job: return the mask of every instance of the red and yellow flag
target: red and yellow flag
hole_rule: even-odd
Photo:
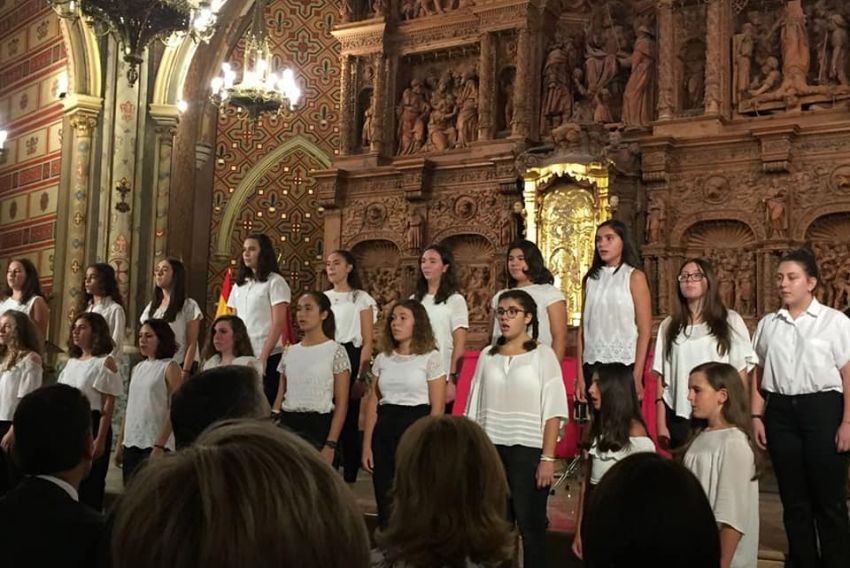
[[[228,307],[227,304],[231,291],[232,284],[231,283],[231,269],[229,266],[226,270],[222,285],[219,299],[217,305],[215,316],[217,318],[223,315],[229,315],[233,313],[233,310]]]

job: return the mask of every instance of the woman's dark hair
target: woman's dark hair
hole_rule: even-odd
[[[598,225],[596,232],[605,227],[611,228],[621,239],[623,245],[622,247],[621,262],[617,269],[624,264],[636,268],[641,268],[641,261],[633,238],[630,230],[623,222],[615,219],[610,219]],[[596,246],[594,246],[593,260],[590,268],[584,277],[583,282],[589,279],[597,279],[600,271],[605,264],[600,255]]]
[[[536,349],[539,332],[539,322],[537,312],[537,305],[533,298],[526,292],[520,289],[510,289],[499,294],[497,304],[504,300],[516,300],[527,314],[533,316],[529,325],[531,329],[531,339],[523,344],[523,349],[527,352]],[[499,353],[500,349],[506,342],[505,336],[500,336],[489,352],[491,356]]]
[[[97,278],[98,286],[101,292],[100,296],[108,297],[123,308],[124,306],[122,297],[119,289],[115,270],[112,266],[106,263],[94,263],[87,267],[86,273],[90,268],[95,271]],[[77,313],[84,313],[92,302],[94,295],[90,294],[85,291],[85,285],[83,285],[83,292],[81,295],[81,302]]]
[[[591,404],[591,424],[584,443],[588,448],[595,441],[598,449],[603,452],[620,450],[630,443],[630,433],[633,423],[637,422],[646,428],[635,389],[632,367],[619,363],[598,364],[594,369],[601,400],[600,408],[596,410]]]
[[[178,350],[178,345],[173,331],[168,323],[164,320],[155,318],[146,320],[143,325],[150,327],[158,339],[157,348],[155,355],[155,359],[169,359],[174,357]]]
[[[418,419],[402,436],[397,452],[397,461],[394,485],[394,504],[388,527],[377,535],[378,544],[391,561],[418,567],[465,566],[467,558],[476,565],[497,566],[510,560],[514,546],[514,533],[504,514],[508,493],[508,486],[498,453],[482,428],[468,418],[457,416],[435,416]]]
[[[438,304],[446,302],[451,295],[459,291],[459,286],[457,272],[453,255],[450,249],[444,245],[440,244],[432,244],[423,251],[423,254],[430,250],[435,252],[440,255],[442,263],[449,267],[441,276],[439,286],[434,298],[434,303]],[[416,288],[414,296],[416,300],[421,301],[428,292],[428,284],[420,268],[416,284]]]
[[[6,317],[13,320],[12,341],[12,345],[0,345],[0,361],[7,357],[11,350],[12,355],[10,359],[6,361],[5,369],[11,369],[25,356],[30,352],[34,352],[40,356],[41,346],[37,329],[31,319],[23,312],[10,309],[0,315],[0,317]]]
[[[331,255],[335,254],[343,258],[346,264],[350,266],[351,270],[347,274],[347,285],[354,291],[363,290],[364,288],[357,265],[355,257],[350,251],[343,249],[337,249],[332,252]]]
[[[426,354],[436,349],[436,342],[427,312],[422,304],[414,299],[406,299],[397,301],[393,304],[385,321],[382,339],[382,352],[389,356],[398,345],[392,334],[393,311],[398,307],[410,310],[414,318],[413,336],[410,347],[413,354]]]
[[[641,564],[640,559],[652,559],[652,564],[669,568],[716,568],[720,563],[720,541],[715,516],[699,481],[685,466],[654,453],[637,453],[619,461],[603,477],[590,496],[582,527],[582,542],[584,566],[588,568],[626,568]]]
[[[85,312],[78,315],[75,319],[68,342],[68,352],[71,357],[78,358],[82,356],[83,350],[73,342],[73,329],[76,325],[76,321],[83,320],[87,322],[91,330],[92,341],[91,350],[91,354],[96,357],[100,357],[105,355],[109,355],[114,349],[114,343],[111,336],[108,324],[103,316],[94,312]]]
[[[727,320],[728,310],[721,300],[716,277],[712,264],[708,260],[700,258],[690,258],[680,265],[679,274],[686,265],[693,263],[697,265],[706,279],[706,290],[702,305],[702,318],[717,342],[717,353],[722,356],[729,352],[731,344],[731,330]],[[692,322],[687,300],[682,294],[680,286],[676,286],[678,302],[674,302],[670,322],[665,331],[665,358],[669,359],[676,339]]]
[[[237,266],[237,272],[235,281],[237,285],[244,285],[247,279],[250,278],[260,282],[265,282],[271,273],[281,274],[272,241],[267,235],[259,233],[248,234],[245,240],[251,239],[257,241],[259,248],[258,260],[256,272],[244,264],[244,260],[242,254],[240,254]]]
[[[307,296],[312,298],[318,306],[320,315],[326,313],[326,317],[322,320],[321,325],[323,333],[329,339],[333,340],[335,336],[335,321],[334,314],[331,308],[330,300],[324,293],[316,291],[305,291],[302,296]]]
[[[23,258],[16,258],[10,260],[7,266],[7,271],[13,262],[18,262],[24,269],[25,276],[20,303],[25,304],[33,297],[44,297],[40,284],[38,272],[35,266],[29,259]],[[8,286],[8,279],[4,281],[3,295],[11,298],[13,291],[9,285]]]
[[[207,360],[215,355],[222,355],[215,348],[213,341],[215,326],[220,322],[226,322],[230,325],[233,336],[233,347],[234,357],[240,357],[247,356],[254,357],[255,355],[246,327],[242,319],[235,315],[221,315],[216,318],[211,327],[208,340],[205,349],[204,355]]]
[[[816,259],[814,252],[807,248],[802,248],[786,253],[780,260],[780,264],[784,262],[794,262],[800,265],[803,269],[805,273],[809,278],[814,278],[820,285],[820,274]]]
[[[173,274],[169,296],[169,304],[161,318],[168,322],[174,322],[177,314],[181,312],[184,306],[186,299],[186,272],[184,264],[178,259],[171,257],[165,259],[171,267]],[[153,315],[161,304],[163,300],[164,296],[162,289],[155,285],[153,293],[154,297],[149,311],[149,315]]]
[[[507,249],[506,260],[506,264],[512,250],[517,249],[521,250],[523,254],[524,260],[528,267],[525,272],[530,282],[534,284],[554,284],[554,276],[546,267],[541,251],[535,244],[527,240],[517,240],[509,245]],[[510,273],[508,270],[507,283],[509,288],[517,286],[517,281],[511,277]]]

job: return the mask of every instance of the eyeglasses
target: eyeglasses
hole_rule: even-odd
[[[519,314],[523,314],[527,313],[526,311],[518,308],[512,307],[506,308],[508,309],[498,308],[496,312],[497,317],[501,317],[507,315],[509,319],[515,319]]]
[[[700,272],[693,273],[683,273],[678,275],[677,280],[680,282],[685,282],[692,281],[697,282],[701,281],[705,278],[705,274]]]

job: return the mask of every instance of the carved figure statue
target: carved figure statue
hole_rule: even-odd
[[[368,147],[372,140],[373,119],[374,111],[374,104],[375,100],[373,95],[370,99],[369,106],[364,110],[361,134],[361,145],[364,147]]]
[[[783,238],[787,237],[788,223],[786,212],[786,196],[784,191],[780,190],[763,200],[765,206],[766,222],[770,237],[775,238]]]
[[[610,106],[610,91],[606,88],[601,88],[596,94],[594,98],[594,103],[593,122],[597,123],[606,124],[614,122]]]
[[[594,34],[590,34],[586,46],[585,72],[588,91],[593,94],[605,87],[616,77],[620,67],[620,60],[629,56],[623,50],[624,41],[622,37],[622,30],[620,26],[610,26],[605,29],[604,46]]]
[[[387,15],[388,5],[388,0],[372,0],[371,5],[371,9],[374,17],[381,17]]]
[[[501,88],[503,95],[504,105],[503,112],[505,129],[510,129],[513,123],[514,111],[514,83],[513,76],[510,76],[503,79],[501,83]]]
[[[849,84],[847,71],[848,59],[848,30],[847,22],[841,14],[834,14],[830,16],[828,27],[830,40],[831,56],[829,70],[829,79],[837,82],[841,85],[845,86]]]
[[[543,90],[541,104],[541,121],[540,125],[541,133],[547,133],[553,128],[568,120],[572,114],[574,99],[569,85],[570,79],[568,68],[569,64],[569,56],[561,45],[556,45],[549,50],[543,72]]]
[[[734,270],[732,264],[728,259],[724,258],[721,261],[716,263],[716,270],[718,285],[718,293],[724,305],[728,307],[734,307],[736,300]]]
[[[652,119],[652,97],[655,67],[655,43],[651,30],[645,25],[638,28],[638,34],[633,51],[627,62],[631,69],[631,74],[624,90],[622,120],[626,126],[646,126]]]
[[[782,60],[783,90],[793,88],[798,90],[806,88],[806,79],[810,65],[809,37],[806,30],[805,17],[800,0],[787,0],[782,15],[773,28],[781,27],[781,50]]]
[[[705,64],[702,58],[689,60],[686,64],[685,69],[684,89],[686,97],[684,108],[689,109],[694,109],[699,108],[704,104],[705,90]]]
[[[742,27],[742,33],[738,36],[735,58],[736,65],[734,91],[740,100],[746,98],[751,83],[752,65],[752,61],[755,48],[755,29],[752,23],[746,21]]]
[[[650,196],[647,212],[647,224],[646,228],[647,234],[647,242],[651,244],[660,242],[662,238],[664,221],[666,217],[664,200],[659,197]]]
[[[750,315],[754,313],[753,298],[754,285],[753,278],[753,263],[746,257],[741,261],[737,275],[736,287],[735,310],[744,315]]]
[[[410,87],[406,88],[402,95],[401,102],[397,110],[399,118],[398,134],[399,142],[398,155],[404,155],[413,154],[420,150],[424,142],[426,120],[429,109],[428,104],[425,100],[421,82],[417,79],[412,79]]]
[[[420,6],[419,0],[401,0],[399,9],[401,20],[409,20],[414,18],[417,16]]]
[[[754,81],[750,90],[750,95],[754,97],[772,92],[779,88],[782,82],[782,77],[779,68],[779,62],[775,57],[771,56],[766,59],[761,69],[763,77],[759,80]]]
[[[454,147],[457,137],[457,131],[455,127],[455,119],[457,115],[457,107],[451,88],[453,77],[451,71],[447,70],[440,79],[435,90],[432,94],[430,103],[431,107],[428,126],[428,141],[429,149],[443,151]]]
[[[407,229],[406,231],[408,250],[417,252],[421,250],[423,237],[424,221],[419,212],[415,210],[410,210],[407,222]]]
[[[457,118],[457,138],[456,147],[467,147],[477,139],[478,131],[478,79],[474,72],[470,71],[464,75],[463,86],[458,102],[459,110]]]
[[[350,22],[354,21],[355,17],[354,8],[354,0],[342,0],[340,4],[340,15],[342,22]]]

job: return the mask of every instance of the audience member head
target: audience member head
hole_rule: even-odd
[[[14,415],[13,424],[15,439],[14,453],[16,461],[25,475],[57,475],[76,486],[89,471],[93,457],[93,446],[91,409],[87,397],[76,388],[62,384],[55,384],[32,391],[21,400]]]
[[[174,333],[169,324],[165,321],[161,319],[148,319],[141,327],[139,333],[139,347],[140,353],[143,357],[151,359],[170,359],[177,353],[178,347]]]
[[[536,348],[539,331],[539,324],[537,312],[537,305],[533,298],[526,292],[520,289],[511,289],[500,293],[498,297],[498,304],[495,315],[501,334],[488,354],[495,355],[500,351],[501,346],[518,337],[528,337],[523,346],[526,351],[530,351]]]
[[[507,282],[509,288],[515,287],[521,284],[554,284],[554,278],[551,272],[547,269],[541,252],[537,245],[527,240],[518,240],[508,245],[506,258]]]
[[[715,568],[720,565],[720,542],[715,517],[702,487],[694,475],[682,465],[653,453],[638,453],[621,460],[607,472],[591,494],[582,526],[582,542],[584,566],[588,568],[625,568],[645,563],[668,568]]]
[[[305,334],[320,328],[325,337],[329,339],[334,339],[336,326],[334,316],[329,299],[324,293],[316,291],[307,291],[302,294],[296,305],[296,321],[301,332]]]
[[[640,258],[631,231],[622,221],[612,219],[602,223],[597,227],[594,252],[591,266],[585,276],[585,280],[589,278],[593,279],[597,278],[599,271],[605,266],[619,267],[624,264],[634,267],[640,267]]]
[[[40,285],[38,272],[35,266],[29,259],[23,258],[11,259],[7,267],[5,286],[2,291],[2,296],[9,297],[16,291],[21,291],[20,303],[26,304],[31,298],[39,296],[43,297],[43,293]]]
[[[110,354],[114,350],[114,345],[107,322],[102,315],[94,312],[85,312],[78,315],[71,329],[68,347],[68,352],[71,357],[79,358],[85,350],[95,357],[99,357]]]
[[[382,351],[387,355],[404,344],[409,344],[411,353],[418,354],[424,354],[436,349],[436,343],[427,313],[424,307],[419,301],[412,299],[404,299],[394,303],[389,315],[386,319],[383,332],[382,345]]]
[[[474,563],[497,565],[510,560],[513,550],[514,536],[505,516],[508,490],[505,474],[497,450],[480,426],[464,417],[439,416],[419,419],[403,435],[398,448],[393,492],[394,504],[388,528],[377,536],[378,544],[394,559],[410,566],[450,566],[467,557]]]
[[[369,565],[369,542],[363,517],[354,497],[341,478],[308,443],[269,422],[244,420],[224,422],[204,432],[194,445],[164,459],[153,461],[141,470],[116,507],[112,546],[114,562],[117,568],[164,566],[172,568],[195,568],[199,566],[287,566],[305,568],[351,567],[364,568]]]
[[[40,353],[40,343],[37,330],[33,322],[25,313],[14,310],[8,310],[0,316],[0,362],[5,361],[7,369],[14,366],[20,358],[30,352]]]
[[[248,278],[265,283],[271,273],[276,273],[280,272],[277,258],[272,241],[266,234],[256,233],[247,236],[244,241],[242,252],[237,267],[236,284],[242,286]]]
[[[218,367],[204,371],[184,382],[174,395],[171,402],[170,414],[176,445],[180,448],[191,445],[202,432],[212,424],[221,420],[243,418],[264,418],[270,416],[270,408],[260,386],[260,380],[255,370],[251,367],[233,365]]]
[[[173,322],[184,306],[187,295],[186,288],[187,284],[185,265],[178,259],[169,257],[158,262],[154,271],[154,277],[155,285],[149,314],[153,315],[162,303],[167,292],[169,296],[168,306],[161,318],[168,322]]]
[[[242,319],[235,315],[223,315],[216,318],[212,326],[205,352],[205,357],[210,359],[213,355],[240,357],[248,356],[253,357],[254,353],[246,327]]]
[[[119,288],[115,271],[113,267],[106,263],[95,263],[87,267],[83,281],[84,292],[81,296],[81,303],[78,310],[80,313],[85,312],[95,296],[103,298],[109,297],[115,302],[123,306],[123,301]]]
[[[459,285],[456,264],[451,250],[443,244],[433,244],[424,250],[420,258],[420,269],[416,284],[415,298],[420,301],[427,295],[431,284],[437,283],[437,288],[434,298],[434,303],[438,304],[446,302],[447,298],[459,290]]]
[[[708,326],[716,341],[718,354],[723,356],[729,351],[731,343],[731,331],[727,320],[728,310],[720,297],[716,274],[712,265],[708,260],[701,258],[690,258],[681,264],[677,277],[677,302],[673,302],[671,321],[665,331],[665,357],[669,359],[677,337],[693,324],[695,318],[701,318]]]
[[[595,366],[589,389],[589,401],[591,405],[591,423],[586,442],[588,446],[594,442],[601,451],[617,451],[628,445],[632,426],[636,422],[645,426],[635,388],[632,367],[619,363],[608,363]]]
[[[814,292],[819,283],[820,275],[814,254],[811,250],[803,248],[790,252],[782,257],[778,266],[776,277],[778,291],[784,305],[789,309],[805,309],[814,297]]]
[[[364,289],[357,267],[356,260],[353,254],[349,250],[338,249],[329,254],[325,263],[325,271],[332,288],[339,283],[344,281],[351,290],[355,291]]]

